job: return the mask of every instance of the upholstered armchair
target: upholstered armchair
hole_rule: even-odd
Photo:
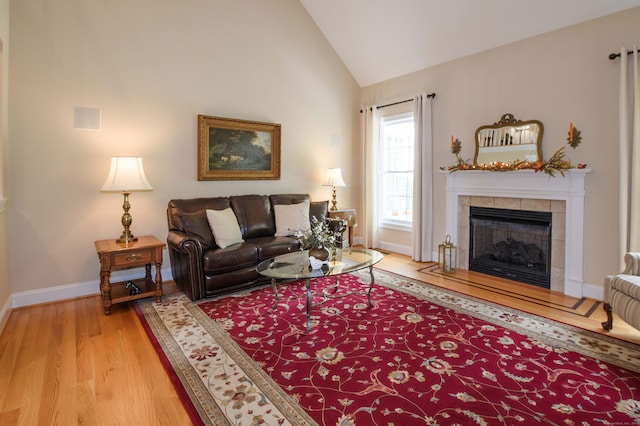
[[[637,329],[640,329],[640,252],[630,252],[625,255],[625,270],[619,274],[606,277],[604,289],[605,293],[604,305],[604,309],[607,314],[607,321],[602,323],[602,327],[608,331],[612,329],[613,325],[612,311],[615,310],[621,319]]]

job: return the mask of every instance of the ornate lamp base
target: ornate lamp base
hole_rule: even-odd
[[[122,217],[121,222],[124,228],[120,238],[116,239],[116,243],[124,243],[126,244],[132,242],[137,241],[137,237],[132,234],[130,230],[130,226],[132,222],[132,216],[128,213],[131,206],[129,202],[129,196],[130,192],[123,192],[124,197],[124,201],[123,205],[124,213]]]
[[[332,211],[338,210],[337,205],[336,187],[334,186],[333,185],[332,192],[332,199],[330,209]]]

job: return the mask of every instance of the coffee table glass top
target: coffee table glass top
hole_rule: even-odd
[[[332,252],[327,262],[321,269],[311,269],[310,267],[308,251],[301,251],[289,253],[261,262],[257,267],[257,272],[264,276],[279,279],[294,279],[313,278],[327,276],[335,276],[359,270],[367,267],[371,267],[383,259],[383,255],[376,250],[360,248],[345,248],[343,249],[336,249],[335,257]]]

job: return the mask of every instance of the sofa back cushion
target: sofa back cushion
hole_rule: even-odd
[[[184,231],[191,235],[200,242],[203,248],[213,247],[215,242],[213,234],[206,215],[206,211],[202,210],[197,212],[189,213],[184,212],[180,214],[180,219],[184,227]]]
[[[328,214],[329,200],[313,202],[312,203],[309,194],[278,194],[276,195],[271,195],[270,198],[272,205],[287,204],[295,204],[300,203],[306,200],[310,201],[310,206],[309,219],[315,216],[318,221],[324,221]]]
[[[223,210],[206,209],[206,214],[214,239],[218,247],[225,249],[224,248],[244,242],[235,214],[231,208],[227,208]]]
[[[227,197],[214,197],[211,198],[177,199],[171,200],[168,204],[167,212],[168,226],[169,230],[176,230],[190,234],[199,241],[204,248],[214,247],[215,243],[206,214],[206,209],[221,210],[231,207]]]
[[[312,202],[310,206],[310,220],[313,216],[320,222],[324,221],[328,216],[329,200],[322,201]]]
[[[309,216],[310,204],[307,200],[300,203],[288,204],[274,204],[273,206],[276,228],[275,236],[295,236],[296,232],[309,230],[311,225]]]
[[[273,236],[275,232],[275,222],[274,215],[268,195],[241,195],[239,196],[230,196],[230,202],[231,206],[236,216],[242,235],[245,240],[258,237]]]

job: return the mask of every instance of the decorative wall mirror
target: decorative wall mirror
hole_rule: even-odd
[[[541,147],[543,132],[543,124],[537,120],[520,121],[516,119],[512,114],[508,113],[502,116],[500,120],[492,125],[487,125],[477,128],[475,136],[476,148],[474,160],[474,166],[499,162],[505,163],[530,162],[536,162],[542,160]]]

